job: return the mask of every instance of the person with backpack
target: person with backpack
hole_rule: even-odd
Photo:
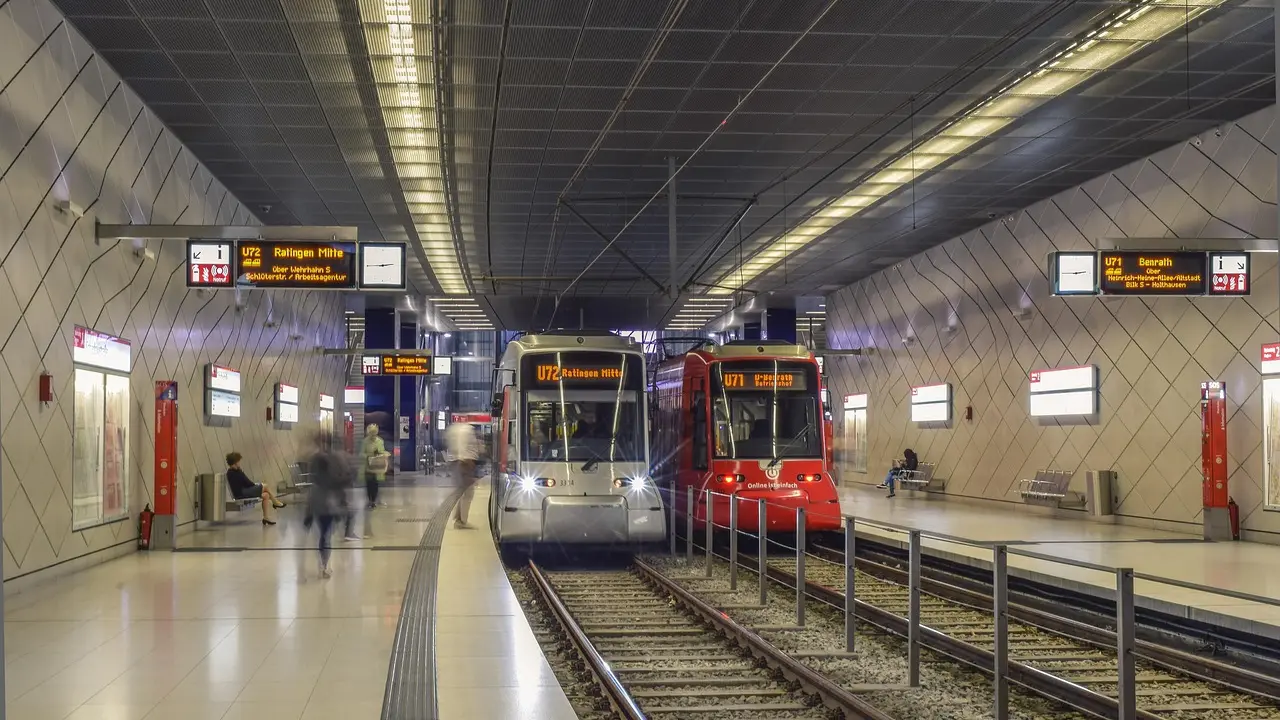
[[[907,472],[918,470],[918,456],[912,449],[908,448],[904,450],[904,458],[893,461],[893,466],[887,474],[884,482],[876,487],[881,488],[887,488],[889,492],[888,497],[895,497],[895,482],[900,474]]]

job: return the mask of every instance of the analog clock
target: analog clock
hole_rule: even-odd
[[[361,267],[360,287],[370,289],[406,289],[405,260],[405,246],[398,244],[382,244],[364,243],[360,245]]]

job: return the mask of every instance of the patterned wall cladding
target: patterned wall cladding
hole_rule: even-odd
[[[1043,468],[1076,471],[1072,488],[1082,489],[1086,470],[1115,469],[1118,473],[1118,513],[1139,522],[1198,524],[1201,520],[1199,384],[1207,379],[1223,379],[1228,385],[1230,486],[1248,532],[1280,533],[1280,514],[1263,511],[1262,391],[1258,365],[1260,344],[1277,340],[1278,284],[1276,254],[1254,254],[1252,295],[1242,299],[1056,298],[1049,295],[1046,257],[1051,251],[1092,249],[1099,238],[1167,238],[1174,249],[1182,238],[1276,238],[1276,128],[1274,108],[1252,115],[1069,190],[907,260],[835,293],[828,300],[828,342],[832,348],[872,348],[871,354],[830,358],[832,396],[869,392],[870,464],[866,476],[845,470],[845,480],[878,482],[904,446],[914,448],[924,461],[936,462],[948,494],[1017,502],[1019,482]],[[1028,374],[1033,369],[1096,364],[1101,380],[1100,412],[1095,422],[1072,424],[1032,419],[1028,411]],[[956,420],[946,429],[921,428],[909,422],[909,386],[945,381],[954,384]],[[973,420],[964,420],[964,408],[972,406]]]
[[[0,339],[0,442],[2,461],[4,575],[7,579],[135,540],[138,513],[151,499],[153,484],[153,382],[165,378],[179,381],[178,522],[193,520],[194,475],[221,469],[223,455],[232,448],[245,454],[248,472],[265,482],[281,480],[314,426],[319,392],[337,393],[342,386],[343,360],[318,356],[316,345],[342,346],[341,298],[336,294],[300,293],[277,296],[272,308],[261,293],[245,293],[238,304],[230,292],[202,294],[185,289],[183,242],[152,242],[153,256],[136,251],[130,242],[95,242],[94,223],[256,224],[256,219],[230,195],[45,0],[17,0],[0,4]],[[72,530],[73,328],[77,324],[120,336],[133,342],[131,437],[129,478],[130,519],[80,531]],[[203,425],[202,368],[215,360],[243,372],[243,416],[226,429]],[[294,431],[273,430],[264,420],[275,382],[283,380],[303,387],[303,420]],[[40,373],[53,375],[55,402],[42,406],[37,399]],[[63,199],[85,209],[82,219],[54,208]]]

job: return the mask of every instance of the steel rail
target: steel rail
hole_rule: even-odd
[[[638,705],[574,619],[554,589],[534,561],[530,560],[528,566],[535,585],[571,641],[590,668],[593,675],[605,694],[610,703],[620,715],[628,720],[647,720]]]
[[[793,657],[788,655],[755,632],[731,619],[721,611],[705,602],[692,593],[666,577],[652,566],[637,558],[634,565],[640,576],[698,616],[705,622],[750,651],[754,655],[802,686],[807,691],[817,695],[830,707],[845,712],[845,717],[861,720],[895,720],[892,716],[886,714]]]
[[[1017,661],[1009,659],[1007,680],[1035,694],[1095,717],[1107,719],[1118,717],[1119,705],[1116,699],[1095,692],[1077,684]],[[995,665],[995,655],[992,651],[952,637],[931,627],[921,625],[920,643],[922,647],[990,675]],[[855,611],[860,622],[866,622],[888,633],[906,638],[910,630],[910,620],[855,598]],[[841,611],[845,603],[845,593],[806,579],[806,595]],[[792,573],[770,566],[768,572],[770,579],[793,588],[795,579]],[[1137,716],[1138,720],[1163,720],[1160,716],[1140,710]]]
[[[1147,640],[1138,639],[1135,648],[1135,656],[1150,663],[1205,682],[1215,683],[1242,693],[1280,701],[1280,678],[1203,657]],[[1009,619],[1109,651],[1115,650],[1116,636],[1114,631],[1021,603],[1009,603]],[[966,586],[925,576],[922,589],[940,598],[984,611],[991,606],[992,597],[973,580],[964,579]],[[905,584],[906,572],[865,558],[857,558],[858,569],[880,579]]]

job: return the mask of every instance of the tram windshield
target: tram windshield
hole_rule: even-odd
[[[645,449],[642,415],[643,376],[641,359],[635,355],[582,351],[555,353],[531,354],[524,359],[525,399],[525,459],[535,461],[602,462],[645,461]]]
[[[753,360],[749,362],[716,363],[711,374],[714,414],[714,443],[716,458],[755,459],[821,458],[822,417],[819,405],[817,374],[812,364],[798,362]]]

